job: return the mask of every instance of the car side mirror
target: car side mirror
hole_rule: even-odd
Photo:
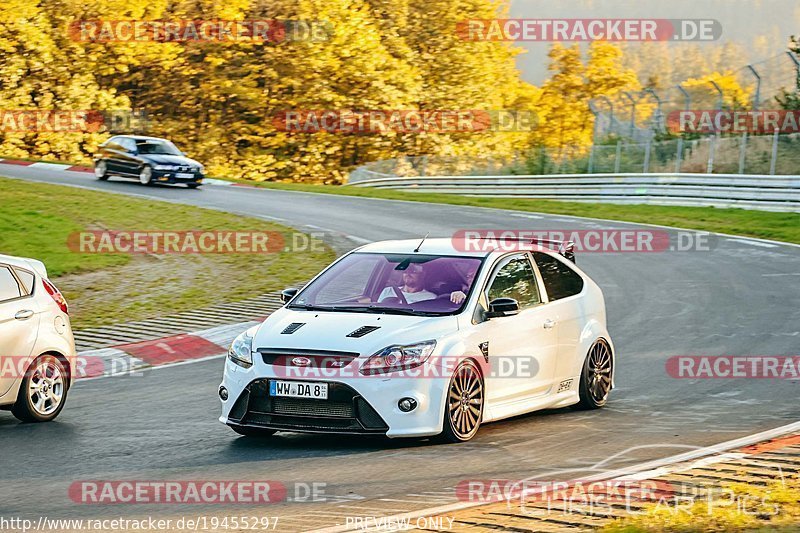
[[[496,298],[490,302],[488,311],[485,316],[488,318],[495,318],[515,315],[519,313],[519,304],[514,298]]]
[[[282,303],[288,303],[298,292],[298,288],[287,288],[282,291],[280,296]]]

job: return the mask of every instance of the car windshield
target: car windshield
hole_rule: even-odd
[[[173,155],[183,155],[172,142],[167,141],[157,140],[151,140],[136,140],[137,149],[140,154]]]
[[[432,315],[454,314],[462,309],[472,288],[475,277],[482,263],[482,258],[407,254],[353,253],[340,260],[300,292],[289,307],[295,309],[376,313],[408,314],[425,316]]]

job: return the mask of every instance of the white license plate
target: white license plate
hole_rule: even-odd
[[[324,383],[315,383],[288,381],[280,381],[274,380],[270,382],[270,396],[278,396],[302,398],[320,399],[324,400],[328,398],[328,384]]]
[[[194,178],[194,174],[190,173],[176,173],[176,177],[180,179],[190,179]]]

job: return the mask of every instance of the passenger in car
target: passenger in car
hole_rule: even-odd
[[[459,304],[463,302],[466,298],[466,294],[469,290],[473,283],[477,272],[477,268],[473,268],[467,271],[466,276],[465,283],[460,290],[455,291],[451,293],[450,298],[451,302],[455,304]]]

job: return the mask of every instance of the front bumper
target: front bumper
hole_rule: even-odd
[[[152,178],[152,182],[173,184],[192,183],[196,183],[201,184],[205,176],[201,173],[182,171],[178,172],[169,170],[153,170]],[[191,174],[191,177],[178,177],[177,174]]]
[[[224,377],[221,386],[228,390],[228,399],[222,402],[222,414],[218,420],[228,425],[314,433],[375,434],[391,437],[419,437],[439,434],[442,429],[445,396],[448,380],[439,378],[422,378],[351,375],[335,379],[307,379],[276,374],[272,366],[260,360],[247,370],[226,359]],[[303,399],[269,396],[269,379],[285,379],[296,381],[325,382],[329,387],[328,400]],[[417,402],[417,407],[410,412],[402,412],[398,406],[399,399],[413,397]]]

